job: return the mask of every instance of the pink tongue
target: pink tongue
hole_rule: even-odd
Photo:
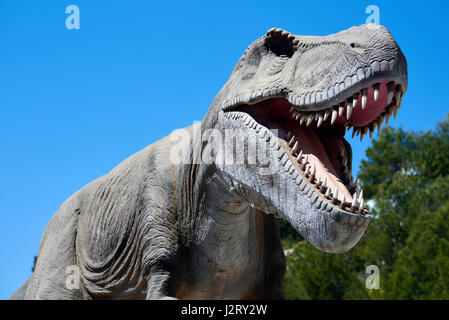
[[[338,177],[340,168],[335,168],[319,137],[317,135],[313,130],[308,130],[305,128],[296,126],[291,128],[291,132],[295,137],[299,144],[298,153],[302,150],[303,152],[303,156],[308,156],[308,161],[311,167],[315,163],[316,171],[316,180],[320,178],[323,182],[325,177],[327,180],[327,186],[331,188],[331,192],[334,193],[336,186],[338,189],[338,197],[341,201],[344,195],[347,202],[352,201],[352,197],[348,190]],[[336,156],[341,144],[339,144],[335,141],[333,150],[329,150],[331,154]]]

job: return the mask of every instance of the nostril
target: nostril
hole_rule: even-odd
[[[277,28],[273,28],[268,31],[266,35],[265,42],[264,44],[267,49],[272,52],[278,56],[286,56],[290,58],[292,57],[296,49],[296,45],[294,43],[295,37],[288,32]]]
[[[356,44],[355,43],[351,43],[350,46],[353,48],[355,48]]]

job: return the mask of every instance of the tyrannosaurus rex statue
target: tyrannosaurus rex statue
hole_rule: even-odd
[[[179,130],[130,157],[106,175],[90,183],[65,201],[47,225],[41,241],[35,271],[29,279],[11,298],[16,299],[152,299],[168,298],[189,299],[279,299],[284,297],[282,279],[286,265],[278,230],[276,217],[284,218],[306,239],[320,250],[335,253],[345,252],[357,243],[367,227],[370,217],[364,206],[362,193],[353,180],[351,170],[352,154],[350,145],[344,138],[346,129],[353,129],[353,135],[370,135],[398,111],[407,85],[406,59],[386,28],[375,25],[364,25],[323,37],[297,36],[280,29],[272,29],[250,45],[238,62],[228,81],[217,95],[201,124]],[[79,270],[79,287],[69,288],[67,282],[69,265]]]

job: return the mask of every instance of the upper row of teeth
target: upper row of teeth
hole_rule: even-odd
[[[338,198],[338,190],[337,186],[332,193],[331,190],[327,185],[327,178],[325,177],[323,181],[321,178],[316,179],[316,168],[315,164],[311,165],[308,161],[308,155],[303,156],[303,152],[302,150],[298,152],[299,145],[299,141],[295,139],[295,135],[290,138],[291,133],[289,132],[285,138],[289,139],[288,145],[292,156],[295,157],[304,176],[319,192],[323,194],[326,199],[341,209],[355,213],[364,213],[364,208],[363,191],[357,186],[357,179],[355,183],[351,176],[350,185],[350,189],[355,189],[352,199],[352,203],[348,204],[344,195],[341,201]],[[344,151],[340,151],[341,155]]]
[[[345,101],[328,109],[314,112],[305,112],[297,111],[294,106],[289,107],[292,114],[292,118],[299,121],[300,126],[304,124],[308,126],[314,121],[316,121],[316,126],[319,127],[329,119],[332,126],[338,117],[345,115],[347,122],[350,119],[353,109],[357,107],[359,98],[361,96],[360,102],[362,110],[366,108],[368,100],[368,89],[364,88],[360,92],[356,93]],[[402,101],[402,88],[399,84],[395,86],[394,80],[386,84],[387,94],[387,107],[374,121],[363,127],[353,127],[353,137],[360,134],[361,141],[363,140],[363,136],[369,132],[371,138],[377,125],[379,133],[380,133],[382,123],[385,118],[385,124],[387,124],[392,114],[396,117]],[[380,83],[373,84],[373,100],[376,101],[379,99],[380,91]],[[347,125],[348,130],[353,126]]]

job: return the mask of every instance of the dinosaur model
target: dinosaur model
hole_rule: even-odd
[[[344,137],[347,130],[363,138],[397,114],[407,87],[407,69],[405,57],[387,29],[377,25],[363,25],[326,36],[300,36],[275,28],[251,44],[239,60],[227,82],[215,98],[201,123],[177,131],[128,158],[106,175],[90,183],[65,201],[49,222],[41,240],[35,271],[28,280],[11,298],[20,299],[284,299],[282,281],[286,266],[277,223],[278,218],[286,219],[305,239],[322,251],[333,253],[346,252],[358,242],[368,226],[370,215],[364,205],[363,194],[351,175],[352,150]],[[69,266],[78,270],[79,282],[75,289],[67,285]]]

